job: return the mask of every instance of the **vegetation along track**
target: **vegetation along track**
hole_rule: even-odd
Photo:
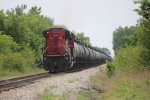
[[[27,76],[21,77],[5,80],[1,80],[0,83],[0,92],[6,91],[11,89],[16,88],[30,84],[34,83],[36,79],[37,80],[43,78],[45,78],[50,76],[53,75],[48,73],[48,72],[44,73],[38,74]]]

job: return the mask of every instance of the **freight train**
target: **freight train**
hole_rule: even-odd
[[[111,57],[91,47],[87,46],[80,42],[75,40],[75,35],[70,31],[66,29],[62,28],[51,28],[44,31],[43,30],[43,34],[45,38],[45,45],[43,49],[43,68],[49,71],[50,72],[54,72],[65,71],[71,69],[80,69],[80,68],[93,66],[101,64],[105,62],[105,60],[111,60]]]

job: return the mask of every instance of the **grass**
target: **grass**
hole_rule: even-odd
[[[50,86],[51,87],[48,89],[46,89],[44,93],[40,98],[40,100],[72,100],[74,98],[76,100],[93,100],[91,99],[91,95],[92,95],[90,91],[83,91],[76,93],[70,93],[66,91],[61,95],[55,95],[48,92],[48,90],[52,89],[54,88],[50,88],[53,87],[56,87],[54,86]]]
[[[90,91],[84,91],[76,93],[77,100],[91,100],[91,96],[92,98],[91,93]]]
[[[6,71],[0,72],[0,80],[3,80],[12,78],[19,77],[23,76],[36,74],[45,72],[47,72],[43,69],[33,68],[35,69],[29,69],[24,72],[13,71],[11,72]]]
[[[43,96],[42,96],[40,100],[67,100],[65,99],[64,98],[62,95],[58,95],[48,94],[46,91]]]
[[[47,86],[49,87],[45,89],[45,91],[41,97],[40,95],[40,100],[66,100],[67,96],[64,95],[66,94],[60,95],[55,95],[48,92],[51,88],[52,89],[57,88],[57,86],[55,86],[49,85],[51,86]]]
[[[92,95],[90,91],[89,90],[83,91],[82,91],[75,93],[67,91],[63,91],[63,94],[58,95],[50,93],[49,91],[53,89],[57,88],[57,86],[47,86],[49,87],[45,89],[45,91],[41,97],[40,95],[40,100],[73,100],[71,99],[76,100],[94,100],[90,98],[92,98]]]
[[[116,71],[116,74],[114,76],[110,77],[108,77],[104,71],[103,72],[99,72],[96,76],[91,77],[92,84],[93,83],[96,87],[97,88],[101,89],[106,92],[102,93],[101,93],[97,95],[97,99],[100,100],[150,100],[150,72],[148,71],[139,72],[133,73],[128,73],[120,71]]]

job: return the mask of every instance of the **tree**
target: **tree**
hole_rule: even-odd
[[[116,55],[118,51],[118,50],[126,45],[136,45],[137,41],[136,34],[135,34],[137,30],[137,27],[133,26],[129,27],[125,26],[127,27],[121,27],[120,25],[120,27],[116,29],[113,33],[113,48],[115,52]]]
[[[0,31],[3,31],[5,27],[4,20],[6,17],[3,11],[4,10],[0,10]]]
[[[109,49],[105,48],[102,48],[95,46],[93,48],[98,51],[103,53],[107,55],[111,55],[111,51],[110,53]]]
[[[150,64],[150,1],[148,0],[139,0],[135,1],[135,4],[137,4],[140,6],[136,9],[134,10],[140,15],[140,19],[138,21],[139,32],[138,33],[139,44],[142,45],[143,49],[144,48],[142,53],[141,51],[141,56],[143,59],[143,63],[145,66],[149,66]],[[150,66],[149,69],[150,71]]]
[[[53,27],[54,25],[54,19],[47,17],[45,17],[45,21],[46,19],[50,27]],[[64,27],[65,27],[65,26],[64,25]]]
[[[139,0],[134,3],[139,4],[139,8],[134,10],[142,17],[138,20],[138,24],[140,31],[138,35],[140,37],[138,37],[140,41],[141,45],[142,45],[146,48],[150,50],[150,45],[149,47],[150,41],[150,1],[148,0]]]
[[[110,55],[111,55],[111,51],[110,53],[109,49],[105,48],[101,48],[101,52],[102,50],[105,54]]]
[[[77,40],[85,44],[85,45],[89,45],[90,46],[91,45],[90,38],[86,36],[85,37],[83,32],[75,34],[75,36],[76,40]]]
[[[11,9],[13,10],[11,11],[15,11],[16,15],[19,16],[24,16],[25,12],[24,14],[24,11],[27,7],[27,5],[20,5],[22,6],[18,6],[14,9],[16,10]]]
[[[5,14],[2,9],[0,12],[0,30],[1,34],[10,35],[8,36],[12,37],[13,41],[22,47],[27,47],[33,50],[36,58],[36,60],[35,58],[36,63],[40,64],[41,62],[42,51],[41,49],[44,43],[44,38],[42,34],[42,31],[46,29],[54,26],[54,20],[48,17],[44,17],[43,15],[40,15],[41,11],[41,7],[36,7],[38,6],[33,7],[27,12],[24,11],[28,8],[27,7],[26,5],[20,5],[22,6],[17,6],[17,7],[13,9],[13,7],[11,10],[7,10]]]
[[[31,10],[30,8],[29,13],[40,15],[41,11],[41,7],[33,6],[35,7],[31,7]]]
[[[25,39],[25,34],[26,36],[25,31],[25,25],[22,24],[22,21],[25,15],[24,9],[25,10],[27,8],[26,5],[21,5],[23,6],[18,6],[14,9],[8,10],[6,12],[5,22],[4,20],[5,24],[5,27],[3,31],[8,35],[11,35],[9,36],[13,37],[14,41],[18,43],[23,43]]]

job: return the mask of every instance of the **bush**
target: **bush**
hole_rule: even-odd
[[[138,70],[142,70],[144,68],[140,61],[141,61],[141,56],[140,56],[142,48],[139,46],[134,46],[136,47],[130,46],[126,46],[128,47],[122,48],[118,51],[117,55],[114,60],[114,63],[118,69],[120,69],[124,71],[129,71]]]
[[[2,70],[5,71],[18,71],[23,72],[25,70],[24,66],[25,68],[24,64],[25,66],[24,61],[24,60],[20,53],[9,52],[8,54],[4,54],[6,55],[2,57],[4,57],[3,60],[4,58],[2,65]]]
[[[4,53],[10,51],[11,50],[15,51],[18,47],[18,45],[16,44],[17,43],[13,41],[13,38],[7,35],[1,35],[0,33],[0,53]]]
[[[143,47],[141,50],[140,57],[141,57],[140,61],[141,63],[144,67],[142,68],[147,69],[150,71],[150,54],[149,50]]]
[[[109,77],[113,75],[115,71],[115,65],[111,63],[113,62],[107,62],[107,66],[106,64],[107,68],[107,74]]]
[[[24,50],[23,50],[19,53],[21,53],[21,56],[24,60],[24,65],[26,69],[28,68],[31,69],[29,68],[34,67],[35,61],[35,56],[34,52],[30,49],[26,47],[25,46]]]
[[[32,68],[35,62],[35,57],[34,57],[35,55],[33,51],[28,47],[25,45],[18,45],[15,41],[14,43],[13,38],[7,35],[1,35],[0,33],[0,72],[5,71],[18,71],[22,72],[28,69]]]
[[[33,51],[29,50],[31,49],[26,48],[26,49],[20,52],[7,52],[7,54],[2,54],[2,57],[1,55],[0,59],[3,59],[0,64],[1,65],[1,69],[4,71],[17,71],[24,72],[24,71],[32,68],[34,64],[35,60]]]

